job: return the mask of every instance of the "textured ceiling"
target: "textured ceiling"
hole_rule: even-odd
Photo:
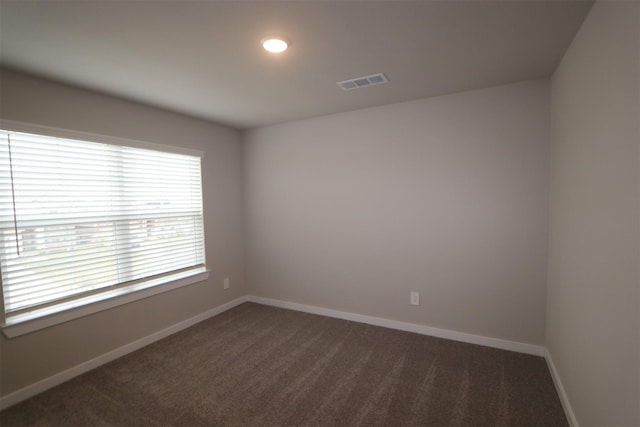
[[[525,1],[472,1],[225,1],[1,1],[0,6],[0,59],[4,66],[243,129],[281,122],[548,76],[553,72],[592,4],[585,0]],[[382,72],[389,78],[390,83],[343,92],[335,82]],[[258,45],[262,36],[273,33],[285,35],[293,42],[288,52],[278,55],[268,54]]]

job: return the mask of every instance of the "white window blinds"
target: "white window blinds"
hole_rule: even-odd
[[[145,278],[156,278],[174,272],[202,268],[205,262],[200,158],[188,155],[0,130],[0,254],[5,315],[27,311],[67,299],[77,298]]]

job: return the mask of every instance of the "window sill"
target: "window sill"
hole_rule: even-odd
[[[79,318],[155,295],[207,280],[210,273],[204,268],[191,271],[179,273],[161,278],[147,281],[78,299],[11,317],[1,327],[5,336],[11,338],[26,334]]]

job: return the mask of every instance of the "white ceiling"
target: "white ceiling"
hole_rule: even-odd
[[[590,0],[512,1],[255,1],[1,1],[0,6],[0,59],[4,66],[243,129],[281,122],[548,76],[554,70],[592,4]],[[334,83],[347,79],[384,72],[391,83],[344,92]],[[288,52],[277,56],[263,52],[259,43],[262,36],[273,33],[285,35],[293,42]]]

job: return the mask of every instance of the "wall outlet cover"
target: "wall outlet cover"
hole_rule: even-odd
[[[412,291],[410,294],[410,303],[413,305],[419,305],[419,292]]]

